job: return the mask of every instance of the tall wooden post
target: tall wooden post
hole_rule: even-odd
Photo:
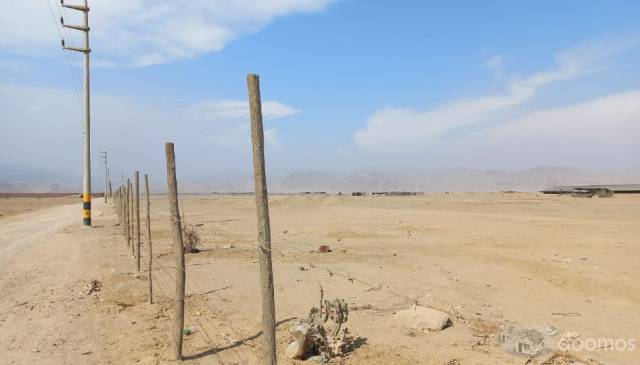
[[[134,218],[135,209],[134,202],[134,197],[133,184],[129,182],[129,197],[128,195],[130,209],[129,210],[129,228],[131,243],[132,254],[135,258],[135,245],[136,247],[134,240]]]
[[[141,243],[140,220],[140,201],[139,203],[140,186],[139,171],[135,171],[135,217],[136,221],[135,228],[137,241],[136,244],[136,257],[137,261],[136,264],[137,272],[140,272],[141,254],[140,249]]]
[[[174,148],[174,144],[168,141],[165,146],[166,150],[167,178],[170,210],[176,270],[175,313],[175,318],[173,331],[174,351],[174,360],[182,360],[182,350],[184,319],[185,272],[184,249],[180,214],[178,204],[178,196]]]
[[[131,237],[129,217],[129,211],[131,208],[129,203],[130,185],[130,181],[131,180],[127,179],[126,187],[125,187],[123,192],[124,218],[124,222],[123,227],[127,241],[127,247],[130,247],[131,243]]]
[[[253,150],[253,158],[258,236],[258,248],[257,252],[260,268],[262,303],[264,350],[265,363],[269,365],[277,364],[275,333],[275,306],[272,265],[270,228],[264,154],[264,139],[259,82],[259,76],[250,73],[247,78],[251,119],[251,131]]]
[[[116,190],[116,195],[115,193],[116,199],[113,199],[112,197],[112,203],[114,207],[116,214],[117,219],[118,221],[118,225],[120,222],[119,203],[118,194],[118,190]]]
[[[149,292],[149,298],[150,304],[153,304],[153,295],[152,272],[152,261],[153,257],[152,250],[152,243],[150,223],[151,223],[150,216],[150,196],[148,178],[147,174],[144,175],[145,182],[146,202],[146,223],[148,243],[148,257],[149,255],[148,264],[148,270]]]
[[[121,192],[121,188],[117,188],[115,196],[116,198],[113,202],[116,208],[117,213],[118,217],[118,222],[121,226],[122,224],[122,212],[121,195],[120,197]]]

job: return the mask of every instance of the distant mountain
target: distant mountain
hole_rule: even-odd
[[[69,177],[62,174],[47,170],[21,166],[0,164],[0,192],[74,192],[80,189],[72,181]]]
[[[480,192],[509,190],[522,191],[538,191],[542,189],[560,185],[625,184],[640,183],[640,172],[598,172],[562,167],[540,167],[532,169],[511,171],[497,170],[445,169],[416,172],[392,173],[372,171],[364,171],[342,174],[319,171],[297,172],[282,176],[270,176],[268,183],[269,191],[279,193],[318,192],[322,191],[331,193],[361,191],[367,192],[384,191],[402,191],[449,192],[472,191]],[[47,170],[0,164],[0,192],[77,192],[81,190],[80,179]],[[253,176],[243,176],[234,178],[230,177],[192,181],[187,178],[180,179],[180,191],[199,193],[222,192],[253,192]],[[93,191],[103,191],[102,178],[94,177]],[[152,191],[162,192],[166,190],[166,184],[152,185]]]
[[[356,172],[348,174],[340,174],[318,171],[293,173],[282,177],[273,177],[268,180],[269,191],[281,193],[312,192],[325,191],[330,193],[360,191],[370,192],[379,191],[404,191],[449,192],[472,191],[482,192],[511,190],[518,191],[538,191],[548,187],[560,185],[610,184],[635,183],[640,182],[640,172],[598,172],[562,167],[539,167],[534,169],[510,171],[493,170],[445,169],[408,173]],[[253,192],[253,182],[250,176],[221,184],[213,182],[197,184],[189,183],[181,184],[181,191],[198,192]]]

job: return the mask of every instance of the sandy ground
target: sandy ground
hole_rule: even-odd
[[[30,197],[12,198],[0,197],[0,219],[19,214],[52,206],[76,203],[81,204],[81,198],[73,196],[69,196],[67,197],[46,197],[40,198]]]
[[[318,283],[324,287],[325,297],[345,298],[352,308],[347,325],[358,342],[354,352],[338,364],[540,364],[552,356],[551,352],[531,360],[508,353],[498,345],[495,334],[505,322],[529,327],[555,325],[560,333],[573,332],[582,338],[640,340],[640,260],[640,196],[620,196],[610,199],[584,199],[533,194],[494,194],[430,194],[418,197],[274,196],[270,198],[280,363],[296,363],[283,355],[288,339],[287,329],[295,317],[303,317],[318,300]],[[174,272],[169,237],[168,203],[164,197],[153,197],[152,202],[154,304],[148,304],[148,273],[145,269],[138,275],[111,206],[94,199],[94,228],[81,228],[79,204],[50,206],[0,219],[0,364],[90,364],[171,363],[170,336]],[[203,252],[187,255],[187,283],[186,326],[195,326],[196,332],[185,339],[186,364],[261,364],[260,308],[258,266],[255,260],[255,207],[252,197],[220,197],[184,196],[182,202],[187,222],[196,226],[204,240]],[[402,326],[393,314],[416,303],[452,313],[453,325],[441,331],[421,333]],[[584,363],[633,364],[640,362],[640,349],[613,352],[611,347],[571,352]],[[86,283],[94,279],[102,282],[102,290],[86,295]],[[320,244],[329,244],[334,252],[323,254],[314,252]],[[143,267],[148,261],[148,246],[143,234]],[[549,364],[572,363],[558,360]]]

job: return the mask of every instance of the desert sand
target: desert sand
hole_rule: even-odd
[[[58,205],[71,204],[80,201],[80,198],[76,196],[65,196],[63,197],[23,197],[17,198],[11,197],[0,197],[0,219],[14,215],[44,208]]]
[[[361,197],[306,195],[273,195],[270,199],[280,364],[300,363],[283,355],[289,340],[288,329],[295,318],[304,316],[318,301],[320,283],[327,298],[344,298],[352,308],[347,325],[356,340],[355,350],[337,364],[541,364],[552,356],[551,351],[532,360],[506,352],[495,338],[501,324],[512,323],[523,326],[556,326],[560,333],[573,333],[588,338],[640,339],[640,224],[640,197],[630,195],[604,199],[586,199],[530,193],[442,193],[413,197]],[[113,207],[94,198],[93,228],[81,228],[81,204],[40,204],[28,207],[30,200],[2,199],[0,211],[17,211],[0,218],[0,364],[98,364],[169,363],[174,266],[169,235],[168,203],[165,196],[153,196],[151,201],[155,304],[148,304],[147,239],[143,233],[142,259],[144,268],[139,275],[116,220]],[[258,268],[255,258],[256,222],[253,196],[181,196],[181,201],[187,224],[195,226],[203,240],[202,252],[187,255],[187,295],[185,324],[196,331],[185,338],[186,364],[261,364],[261,322]],[[419,332],[406,327],[396,319],[395,313],[416,304],[449,312],[453,325],[439,332]],[[640,358],[640,351],[614,351],[603,349],[572,351],[573,358],[592,364],[636,364]],[[99,291],[87,295],[87,283],[97,279],[102,285]],[[332,253],[317,253],[318,245],[330,245]],[[553,364],[572,363],[556,356]]]

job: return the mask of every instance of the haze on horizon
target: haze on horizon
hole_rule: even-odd
[[[114,181],[136,169],[149,173],[154,182],[164,179],[164,141],[175,141],[180,180],[196,184],[208,179],[236,181],[250,175],[250,145],[245,76],[251,71],[261,76],[269,175],[284,176],[297,172],[323,171],[345,175],[360,171],[399,174],[457,168],[476,170],[526,170],[542,166],[558,166],[593,171],[635,172],[639,171],[640,135],[640,28],[637,21],[640,3],[624,1],[542,1],[527,5],[505,1],[437,4],[420,1],[397,2],[352,0],[247,0],[228,2],[114,1],[91,1],[92,71],[92,154],[94,186],[103,176],[97,153],[107,149]],[[51,171],[75,180],[81,173],[80,58],[60,51],[55,0],[23,0],[0,16],[0,165]],[[79,41],[79,35],[62,32],[68,42]],[[62,14],[73,23],[72,13]]]

